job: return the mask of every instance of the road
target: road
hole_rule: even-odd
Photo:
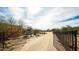
[[[30,38],[26,44],[22,47],[23,48],[19,50],[24,51],[56,51],[56,49],[53,45],[53,36],[52,32],[48,32],[48,33],[41,36],[37,37]]]

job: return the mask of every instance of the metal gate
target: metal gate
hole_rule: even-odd
[[[60,51],[66,51],[64,50],[69,51],[77,51],[77,31],[53,31],[53,35],[54,33],[53,38],[54,42],[53,40],[53,45]]]

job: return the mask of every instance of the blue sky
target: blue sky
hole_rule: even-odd
[[[73,7],[64,7],[66,8],[62,7],[61,8],[59,7],[0,7],[0,17],[2,15],[7,17],[12,16],[14,16],[16,20],[23,20],[24,21],[26,25],[32,26],[34,28],[42,29],[46,29],[50,28],[48,29],[56,28],[60,28],[67,25],[74,26],[78,26],[79,24],[78,25],[79,21],[79,8],[75,7],[71,8]]]
[[[60,22],[65,22],[73,20],[75,20],[79,19],[79,15],[76,15],[76,16],[66,19]]]
[[[0,9],[0,13],[1,13],[6,16],[12,16],[12,13],[10,12],[8,7],[1,7]]]

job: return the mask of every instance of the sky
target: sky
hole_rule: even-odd
[[[27,25],[28,25],[34,28],[41,29],[47,29],[60,28],[64,26],[69,25],[73,27],[75,26],[79,26],[79,8],[77,7],[0,7],[0,16],[3,16],[7,18],[8,17],[12,16],[17,20],[23,20],[26,26]]]

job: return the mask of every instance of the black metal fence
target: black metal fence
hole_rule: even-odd
[[[77,51],[77,31],[53,31],[53,35],[54,33],[53,37],[54,41],[53,42],[54,45],[58,50],[63,51],[63,50],[66,51],[64,50],[69,51]]]

